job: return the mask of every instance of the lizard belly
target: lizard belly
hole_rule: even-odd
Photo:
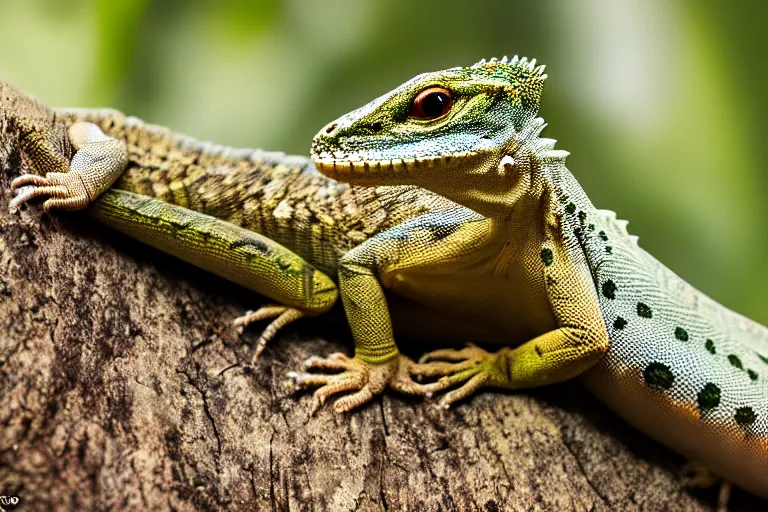
[[[404,334],[422,339],[444,342],[476,342],[500,344],[511,346],[517,345],[541,334],[557,328],[544,288],[522,270],[512,270],[501,276],[492,273],[479,275],[475,272],[464,272],[460,269],[440,273],[422,272],[416,270],[396,271],[384,277],[383,285],[396,295],[390,305],[395,329]]]
[[[601,361],[582,377],[595,395],[634,426],[687,457],[704,464],[713,472],[761,497],[768,498],[768,371],[766,352],[768,345],[768,330],[728,310],[694,288],[634,244],[615,244],[616,259],[602,261],[597,273],[601,285],[600,304],[611,338],[610,348]]]
[[[730,422],[703,421],[698,405],[672,399],[647,386],[638,372],[627,369],[610,368],[604,361],[585,374],[582,379],[593,394],[615,412],[635,427],[690,459],[704,464],[715,473],[763,498],[768,498],[768,437],[763,433],[749,432]]]

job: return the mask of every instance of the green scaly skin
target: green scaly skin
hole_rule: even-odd
[[[440,402],[445,407],[485,386],[513,389],[551,384],[580,376],[590,389],[630,423],[731,481],[768,498],[768,329],[728,310],[691,287],[640,248],[613,213],[596,209],[565,165],[566,152],[554,149],[555,140],[539,137],[545,123],[537,116],[545,74],[533,61],[507,58],[422,75],[323,128],[312,143],[312,165],[307,159],[202,144],[111,111],[55,111],[42,126],[34,120],[47,114],[43,107],[20,109],[26,100],[7,92],[1,97],[7,147],[18,148],[37,173],[60,169],[70,158],[67,139],[81,152],[104,157],[71,171],[104,177],[84,181],[87,198],[51,177],[47,184],[30,175],[14,182],[19,191],[13,208],[38,194],[78,207],[118,181],[89,208],[93,216],[135,237],[273,298],[279,304],[247,316],[241,324],[257,318],[275,318],[262,342],[291,319],[325,312],[340,294],[355,341],[355,357],[340,354],[307,360],[308,372],[291,374],[298,387],[320,387],[315,393],[319,404],[336,393],[350,392],[334,403],[337,412],[363,405],[387,386],[403,392],[423,395],[447,391]],[[416,364],[400,354],[394,339],[398,331],[442,341],[469,340],[503,346],[493,354],[477,347],[435,350]],[[105,141],[120,141],[128,159],[116,157],[114,144],[106,149]],[[413,376],[435,377],[428,385],[415,382]],[[320,370],[341,370],[331,376]]]

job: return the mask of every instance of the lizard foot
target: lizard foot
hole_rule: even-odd
[[[290,307],[278,305],[266,305],[255,311],[249,311],[244,315],[235,319],[233,323],[235,327],[247,327],[250,323],[262,320],[273,319],[269,325],[264,330],[252,350],[251,361],[256,360],[264,350],[267,344],[276,334],[279,330],[294,321],[304,316],[304,313],[299,310]]]
[[[459,388],[447,392],[440,400],[439,406],[448,409],[453,403],[468,397],[482,387],[491,386],[503,387],[509,379],[507,369],[508,364],[507,359],[508,349],[503,349],[495,353],[491,353],[475,346],[469,346],[459,350],[453,349],[441,349],[426,354],[420,358],[419,363],[413,366],[411,370],[411,374],[423,377],[440,377],[437,381],[423,385],[423,389],[428,390],[429,396],[460,384]]]
[[[682,478],[684,487],[697,488],[708,488],[719,484],[717,512],[727,512],[732,488],[730,483],[714,473],[706,466],[696,461],[688,461],[682,469]]]
[[[32,199],[41,196],[48,198],[42,205],[45,212],[55,209],[75,210],[84,208],[90,203],[91,199],[80,177],[74,173],[48,173],[45,177],[34,174],[25,174],[14,179],[11,184],[11,191],[16,194],[9,204],[9,209],[11,213],[19,210],[21,206]]]
[[[711,471],[708,467],[696,461],[688,461],[682,469],[682,477],[683,483],[686,487],[701,488],[711,487],[719,483],[722,479]]]
[[[405,356],[401,355],[386,362],[378,364],[367,363],[358,358],[351,358],[341,353],[335,353],[326,358],[312,356],[304,362],[307,370],[340,371],[335,374],[289,372],[288,376],[298,388],[305,389],[322,386],[314,392],[315,400],[314,413],[333,395],[343,392],[354,391],[353,393],[340,398],[334,404],[334,410],[338,413],[343,413],[367,403],[375,396],[379,394],[388,386],[393,389],[407,394],[426,395],[429,391],[425,386],[412,380],[411,375],[416,364]]]
[[[46,212],[52,209],[77,210],[85,208],[110,187],[127,166],[128,154],[126,143],[105,135],[99,127],[94,124],[85,122],[75,122],[68,130],[69,139],[76,151],[68,163],[69,172],[48,172],[43,176],[36,174],[24,174],[11,182],[11,190],[16,193],[9,205],[11,213],[15,212],[24,204],[36,197],[46,197],[43,207]],[[38,137],[33,145],[32,155],[38,155],[32,159],[32,168],[42,172],[52,168],[52,164],[60,159],[61,155],[51,149],[50,145]]]

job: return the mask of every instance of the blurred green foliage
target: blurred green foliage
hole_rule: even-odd
[[[632,221],[630,231],[641,236],[641,245],[693,284],[729,306],[768,324],[768,170],[760,158],[768,133],[768,113],[765,21],[768,8],[761,0],[737,2],[642,0],[474,1],[422,0],[187,0],[0,0],[0,77],[57,106],[111,106],[196,137],[230,145],[260,147],[306,154],[312,135],[327,122],[423,71],[470,64],[481,58],[519,53],[548,64],[549,78],[541,114],[551,123],[546,135],[559,139],[559,147],[570,151],[569,165],[597,206],[612,209]]]

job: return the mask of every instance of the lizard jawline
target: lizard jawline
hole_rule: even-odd
[[[383,174],[406,175],[411,172],[418,172],[437,168],[442,169],[447,169],[458,165],[468,157],[476,156],[475,152],[465,152],[465,153],[442,156],[434,156],[415,158],[372,160],[351,160],[313,156],[312,161],[320,172],[329,177],[343,181],[362,178],[370,176]]]

